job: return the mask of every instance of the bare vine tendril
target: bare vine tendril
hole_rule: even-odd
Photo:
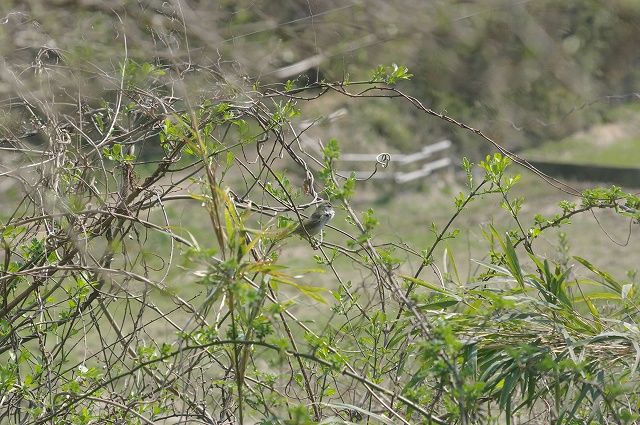
[[[374,170],[368,177],[364,178],[356,178],[356,181],[367,181],[371,179],[378,171],[378,165],[386,169],[391,161],[391,154],[384,152],[376,155],[376,162],[374,166]],[[347,176],[342,175],[338,174],[340,177],[347,178]]]

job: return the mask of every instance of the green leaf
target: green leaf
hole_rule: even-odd
[[[573,297],[571,301],[578,302],[582,302],[600,300],[614,300],[618,301],[622,298],[617,294],[598,292],[594,292],[592,293],[588,293]]]
[[[271,279],[270,284],[275,281],[291,286],[297,289],[304,294],[311,298],[324,304],[328,305],[328,303],[318,292],[328,291],[328,288],[319,287],[315,287],[303,285],[298,284],[290,280],[275,276]]]
[[[445,265],[445,273],[448,273],[448,269],[447,264],[450,264],[453,271],[453,275],[455,276],[456,280],[456,282],[461,282],[456,265],[456,263],[449,245],[448,246],[448,242],[445,246],[445,251],[444,255],[445,259],[444,263]]]
[[[418,305],[418,310],[442,310],[455,305],[461,302],[461,299],[458,297],[446,297],[432,303],[422,304]]]
[[[588,261],[582,258],[577,256],[573,256],[573,258],[589,269],[591,271],[600,277],[606,282],[606,286],[615,291],[616,293],[621,294],[622,290],[620,285],[611,275],[604,271],[598,269]]]
[[[406,280],[414,283],[420,286],[422,286],[432,290],[443,294],[450,295],[450,292],[443,288],[435,285],[430,284],[420,279],[405,275],[398,275],[402,278]]]

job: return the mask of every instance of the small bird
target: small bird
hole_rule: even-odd
[[[317,234],[320,233],[325,224],[335,216],[335,210],[331,203],[327,201],[320,202],[316,209],[309,218],[303,220],[301,224],[288,234],[297,235],[308,238]]]

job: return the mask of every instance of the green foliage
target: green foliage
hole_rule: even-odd
[[[167,421],[249,423],[418,423],[441,424],[512,423],[519,415],[556,423],[630,423],[637,419],[639,352],[637,271],[628,271],[628,281],[619,281],[596,260],[572,255],[570,238],[560,232],[556,259],[541,253],[538,243],[554,229],[568,226],[572,217],[605,208],[635,226],[640,218],[640,198],[617,187],[585,189],[577,200],[559,202],[557,214],[528,213],[527,200],[514,194],[521,176],[510,174],[513,158],[505,149],[478,162],[462,159],[466,187],[451,199],[454,211],[448,221],[410,229],[423,237],[415,247],[380,233],[379,208],[355,209],[356,177],[338,172],[342,144],[332,137],[318,152],[304,147],[295,127],[300,99],[313,101],[329,91],[354,99],[370,97],[401,98],[425,116],[454,124],[480,140],[491,141],[479,131],[429,109],[390,86],[413,77],[404,66],[378,66],[367,81],[305,84],[301,78],[281,84],[263,84],[230,78],[220,69],[183,62],[160,67],[169,56],[148,62],[125,57],[97,73],[107,81],[105,92],[72,91],[67,83],[86,71],[61,50],[55,66],[42,62],[36,74],[55,95],[19,89],[21,119],[16,121],[20,131],[1,125],[2,139],[15,144],[16,163],[4,174],[20,185],[20,197],[3,216],[0,231],[3,253],[0,280],[0,361],[1,422],[32,423],[159,423]],[[467,280],[457,268],[466,253],[451,250],[464,229],[459,219],[481,197],[494,197],[508,215],[498,226],[490,216],[482,230],[487,255]],[[320,198],[331,199],[342,221],[330,224],[316,245],[288,247],[282,229]],[[533,80],[527,92],[542,106],[550,93],[566,100],[567,92]],[[48,142],[31,151],[15,134],[32,135]],[[313,259],[316,266],[293,269],[297,255]],[[458,43],[471,54],[484,48],[477,42]],[[515,59],[535,54],[516,44]],[[459,99],[450,99],[455,108],[466,107]],[[244,23],[247,11],[232,18]]]
[[[300,196],[300,191],[294,189],[286,175],[286,169],[279,173],[274,173],[275,178],[275,182],[267,182],[265,186],[266,191],[272,195],[277,199],[287,203],[290,197],[295,200]]]
[[[339,159],[340,155],[339,142],[337,139],[331,139],[326,146],[322,150],[324,166],[318,173],[319,177],[324,181],[324,186],[323,190],[330,199],[349,200],[355,192],[355,188],[356,178],[354,173],[347,177],[342,184],[339,184],[335,172],[335,161]]]
[[[125,85],[129,89],[139,89],[145,87],[151,82],[157,81],[157,77],[165,75],[165,72],[154,65],[150,63],[139,64],[132,60],[127,60],[120,63],[121,72]]]
[[[121,163],[127,163],[131,162],[135,160],[135,156],[131,154],[124,154],[122,150],[122,145],[116,142],[111,148],[107,147],[104,148],[103,151],[104,156],[109,160],[114,161]]]
[[[339,146],[338,145],[339,143],[337,139],[332,139],[328,142],[327,146],[322,149],[322,153],[324,154],[324,159],[325,165],[330,166],[333,162],[335,160],[339,158],[340,154]]]
[[[373,82],[382,82],[388,84],[395,84],[401,80],[409,80],[414,75],[409,73],[407,68],[403,66],[399,66],[394,63],[390,66],[386,66],[380,65],[375,69],[371,71],[372,75],[371,80]]]

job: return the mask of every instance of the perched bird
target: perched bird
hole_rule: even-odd
[[[309,238],[317,234],[322,230],[323,226],[335,216],[335,210],[331,203],[327,201],[320,202],[316,209],[309,218],[303,220],[301,224],[289,233],[283,235],[283,237],[290,234],[295,235],[299,235],[305,238]]]

